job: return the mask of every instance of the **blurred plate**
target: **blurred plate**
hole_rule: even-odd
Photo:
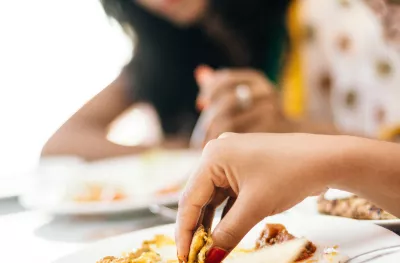
[[[292,211],[301,215],[306,216],[313,216],[320,215],[318,216],[328,217],[339,218],[341,217],[327,215],[323,215],[318,212],[317,205],[317,198],[319,197],[310,197],[306,199],[301,203],[291,210]],[[388,229],[395,231],[399,231],[400,229],[400,219],[395,219],[391,220],[356,220],[358,221],[371,223],[382,226]]]
[[[31,178],[28,191],[19,198],[21,203],[25,208],[36,209],[52,214],[69,215],[75,214],[85,215],[119,213],[147,208],[152,204],[171,204],[177,202],[190,171],[197,162],[200,153],[191,151],[163,151],[157,150],[140,155],[108,159],[89,163],[79,159],[66,157],[48,158],[42,160],[35,175]]]
[[[276,223],[281,223],[285,225],[291,233],[299,237],[304,237],[316,244],[318,248],[316,255],[322,256],[324,248],[336,246],[338,253],[325,261],[317,259],[313,262],[311,259],[304,261],[317,263],[328,262],[332,263],[343,262],[343,257],[353,257],[369,251],[386,247],[400,244],[400,237],[389,231],[376,225],[363,223],[352,220],[339,218],[311,217],[306,220],[300,220],[303,218],[278,215],[265,221]],[[135,232],[117,237],[104,240],[90,246],[85,249],[55,261],[54,263],[85,263],[96,262],[106,256],[121,256],[123,253],[131,251],[139,247],[144,240],[152,239],[154,235],[161,234],[174,237],[174,225],[167,225]],[[254,247],[255,242],[264,226],[264,222],[257,225],[253,230],[248,233],[239,246],[243,248],[249,248]],[[171,251],[167,254],[176,255],[176,251]]]
[[[14,176],[0,177],[0,199],[5,199],[10,198],[17,197],[23,193],[26,187],[26,176],[16,175]]]

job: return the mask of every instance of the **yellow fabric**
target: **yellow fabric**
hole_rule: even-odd
[[[400,125],[395,125],[392,127],[386,127],[382,129],[380,133],[378,138],[382,140],[391,141],[395,141],[396,139],[396,137],[400,136]]]
[[[287,23],[289,36],[291,45],[289,57],[284,73],[283,84],[283,105],[285,113],[288,117],[296,119],[297,118],[301,118],[305,113],[304,75],[303,74],[301,52],[300,48],[302,39],[302,28],[300,25],[299,17],[300,5],[301,0],[293,0],[289,8],[287,19]]]

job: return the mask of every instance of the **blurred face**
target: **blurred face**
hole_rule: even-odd
[[[199,21],[204,14],[206,10],[208,0],[137,0],[138,3],[150,11],[176,24],[181,25],[189,25]]]

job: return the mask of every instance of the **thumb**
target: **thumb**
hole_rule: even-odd
[[[248,232],[265,217],[264,215],[258,206],[259,202],[254,202],[251,192],[246,193],[248,194],[242,193],[240,194],[230,210],[216,227],[213,232],[212,237],[213,241],[213,245],[206,256],[206,263],[220,263],[237,245]]]

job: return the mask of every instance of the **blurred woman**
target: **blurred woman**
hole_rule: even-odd
[[[86,104],[60,128],[45,145],[42,155],[70,154],[79,155],[87,159],[94,159],[140,152],[146,147],[126,147],[109,142],[106,138],[107,128],[113,120],[129,107],[137,103],[148,103],[155,109],[159,117],[164,134],[166,144],[178,141],[180,146],[187,146],[191,134],[199,116],[198,108],[210,112],[204,125],[200,145],[226,131],[244,132],[281,131],[286,129],[275,92],[275,86],[278,82],[286,41],[285,18],[290,0],[277,1],[253,0],[245,2],[237,0],[136,0],[101,0],[108,15],[114,18],[128,31],[134,33],[135,49],[132,60],[122,71],[118,78],[100,93]]]
[[[114,144],[106,140],[107,127],[119,115],[130,106],[144,101],[154,107],[160,119],[165,137],[164,146],[179,141],[178,146],[186,147],[190,135],[201,146],[225,132],[299,132],[333,134],[343,133],[395,141],[400,131],[400,105],[396,100],[400,95],[400,57],[397,53],[400,47],[399,6],[387,0],[282,0],[253,0],[245,2],[237,0],[102,0],[103,5],[109,15],[115,18],[126,28],[134,33],[137,40],[132,61],[126,66],[116,80],[81,109],[62,126],[43,148],[43,155],[60,154],[74,154],[90,159],[141,152],[145,147],[126,147]],[[203,113],[198,121],[200,109]]]

